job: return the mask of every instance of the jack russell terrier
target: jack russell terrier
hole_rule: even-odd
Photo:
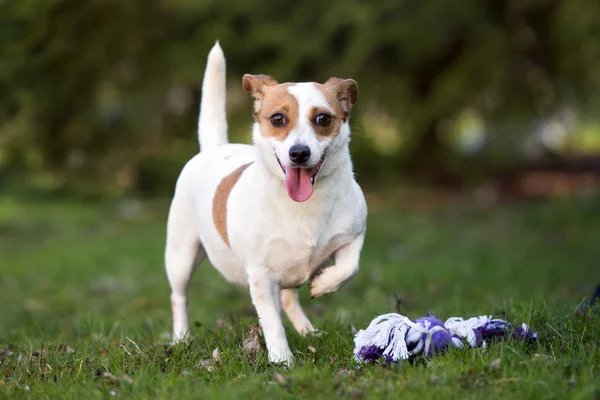
[[[228,144],[225,104],[225,58],[218,41],[209,53],[203,84],[198,130],[201,152],[190,160],[183,169],[178,180],[169,213],[165,256],[166,270],[172,291],[173,338],[176,342],[185,339],[188,332],[187,291],[195,267],[207,257],[229,282],[247,285],[262,328],[270,361],[290,365],[293,361],[280,315],[282,307],[296,330],[302,335],[316,331],[299,304],[297,288],[309,282],[311,298],[335,292],[358,272],[366,225],[367,207],[362,191],[354,178],[349,148],[350,137],[349,112],[357,100],[357,85],[355,80],[332,78],[325,83],[278,83],[271,76],[246,74],[243,78],[243,89],[254,97],[253,145]],[[332,258],[335,264],[327,266]]]

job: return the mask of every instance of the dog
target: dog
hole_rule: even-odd
[[[247,285],[262,328],[270,362],[292,364],[293,360],[280,314],[281,307],[301,336],[316,331],[298,301],[297,288],[309,282],[311,298],[335,292],[357,274],[366,227],[367,207],[363,193],[354,178],[349,148],[350,135],[349,112],[357,100],[357,85],[355,80],[332,78],[325,83],[278,83],[270,76],[245,74],[242,81],[243,89],[254,97],[253,145],[228,144],[226,113],[225,57],[218,41],[209,53],[202,88],[198,132],[201,151],[186,164],[178,178],[168,216],[165,258],[167,276],[170,283],[174,342],[184,340],[188,334],[188,287],[196,266],[207,257],[229,282]]]

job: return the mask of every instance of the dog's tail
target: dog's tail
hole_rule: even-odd
[[[226,76],[225,74],[226,66],[224,54],[220,46],[218,40],[209,53],[203,82],[198,127],[199,144],[202,150],[228,143],[227,132],[226,109]]]

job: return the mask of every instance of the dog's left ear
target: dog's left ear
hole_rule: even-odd
[[[326,81],[324,85],[332,87],[336,91],[338,100],[341,106],[345,113],[349,113],[349,112],[353,105],[357,102],[358,90],[356,81],[352,79],[342,79],[333,77]]]

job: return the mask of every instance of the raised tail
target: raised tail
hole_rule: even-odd
[[[224,54],[218,42],[218,40],[209,53],[203,82],[198,127],[199,144],[202,150],[228,143],[226,113],[226,76],[225,74],[226,66]]]

